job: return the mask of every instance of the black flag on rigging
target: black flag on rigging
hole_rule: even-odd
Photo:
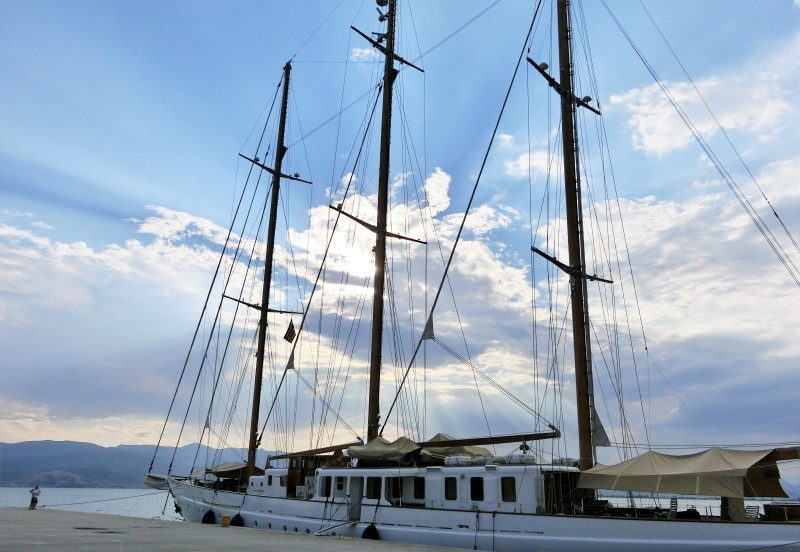
[[[290,320],[290,323],[284,335],[284,339],[289,342],[292,343],[296,335],[296,331],[294,327],[293,322],[294,321]]]

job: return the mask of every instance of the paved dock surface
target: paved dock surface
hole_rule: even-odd
[[[97,551],[110,552],[145,551],[240,552],[266,551],[355,552],[361,551],[384,552],[407,550],[411,552],[454,552],[451,548],[419,546],[328,536],[319,537],[286,533],[270,532],[238,527],[223,527],[184,522],[175,522],[117,516],[53,510],[29,510],[21,508],[0,508],[0,552],[48,551],[69,552]]]

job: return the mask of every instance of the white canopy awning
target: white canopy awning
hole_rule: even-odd
[[[491,452],[480,446],[449,446],[446,442],[455,440],[449,435],[440,432],[430,440],[426,449],[417,443],[405,437],[401,437],[392,442],[380,436],[365,444],[350,446],[347,450],[348,456],[361,460],[391,462],[403,462],[409,460],[412,455],[417,455],[418,459],[424,462],[442,463],[445,457],[449,456],[460,455],[476,457],[485,457],[492,456]],[[429,446],[432,442],[441,442],[443,447]]]
[[[599,465],[581,473],[578,486],[583,488],[734,497],[787,497],[779,482],[779,473],[776,460],[798,459],[798,449],[782,449],[743,451],[715,447],[703,452],[686,455],[669,455],[651,451],[618,464],[609,466]]]

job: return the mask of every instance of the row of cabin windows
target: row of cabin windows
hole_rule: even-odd
[[[515,502],[517,498],[515,477],[501,477],[500,484],[502,502]],[[366,499],[381,499],[382,477],[367,477],[365,495]],[[484,477],[470,477],[470,501],[484,501]],[[386,478],[387,486],[386,492],[387,498],[400,498],[402,493],[401,478],[397,477]],[[452,501],[458,499],[457,484],[457,477],[445,477],[444,482],[444,492],[445,500]],[[413,498],[419,500],[425,500],[425,477],[414,477],[413,486]],[[321,497],[331,497],[331,477],[327,476],[322,478]],[[338,476],[335,481],[337,491],[344,491],[345,477]]]
[[[287,476],[280,476],[279,479],[279,483],[281,487],[286,487],[287,483]],[[267,479],[267,486],[272,486],[273,484],[273,476],[268,474]],[[260,486],[263,487],[264,483],[263,479],[260,483]],[[251,483],[251,486],[253,486],[253,483]]]
[[[501,477],[500,484],[502,502],[515,502],[517,498],[516,493],[516,483],[514,477]],[[470,477],[470,501],[484,501],[484,477]],[[445,500],[457,500],[457,485],[455,477],[447,477],[445,480]]]

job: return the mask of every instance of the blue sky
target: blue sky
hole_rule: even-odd
[[[245,169],[236,155],[254,142],[251,130],[270,101],[287,58],[294,57],[289,140],[293,142],[370,89],[378,69],[348,26],[377,30],[373,2],[276,2],[266,5],[244,2],[22,2],[4,1],[0,27],[0,401],[0,440],[69,439],[109,444],[154,442],[212,272],[219,231],[227,227]],[[800,293],[678,120],[601,5],[587,1],[584,10],[608,137],[651,354],[659,364],[648,371],[648,385],[664,387],[659,368],[682,397],[653,390],[649,410],[655,443],[800,442],[796,368],[800,353],[796,338]],[[796,153],[800,83],[800,7],[796,2],[769,0],[758,2],[644,2],[792,232],[800,233],[800,158]],[[397,82],[430,198],[440,200],[436,216],[445,234],[460,218],[529,22],[532,2],[504,0],[422,59],[425,76],[405,70]],[[530,342],[530,315],[523,314],[531,293],[528,216],[528,165],[540,194],[548,128],[540,110],[526,117],[526,89],[533,102],[547,93],[539,76],[523,66],[487,170],[462,258],[472,270],[454,278],[459,290],[483,289],[489,310],[468,307],[470,292],[458,298],[460,308],[499,329],[474,336],[474,356],[509,386],[523,386],[528,357],[513,344]],[[327,201],[325,189],[337,183],[367,99],[344,113],[338,151],[333,150],[337,126],[331,123],[289,149],[289,169],[313,177],[315,187],[295,192],[294,216]],[[637,1],[608,4],[738,179],[743,171]],[[413,2],[402,8],[400,50],[414,60],[491,3]],[[430,415],[452,424],[450,434],[473,434],[483,418],[454,416],[447,409],[458,396],[445,393]],[[460,390],[456,366],[445,363],[430,385]],[[546,61],[548,35],[537,29],[530,55]],[[298,239],[322,239],[315,227],[293,224]],[[747,196],[757,201],[758,191],[744,178]],[[402,162],[394,164],[393,176],[410,167]],[[358,403],[350,418],[359,424]]]

